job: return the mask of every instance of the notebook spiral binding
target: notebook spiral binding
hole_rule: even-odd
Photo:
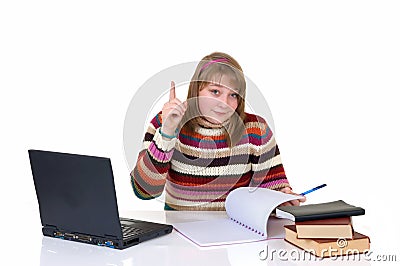
[[[231,218],[230,218],[231,220],[240,225],[262,236],[265,236],[264,233],[261,232],[241,222],[236,220],[237,219]]]

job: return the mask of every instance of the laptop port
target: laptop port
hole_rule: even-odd
[[[71,238],[69,239],[74,239],[75,237],[75,235],[73,234],[68,233],[64,233],[64,237]]]
[[[64,239],[64,234],[58,231],[56,233],[55,231],[53,235],[55,236],[53,237]]]
[[[90,236],[77,234],[76,236],[75,234],[75,239],[86,242],[91,242],[92,240],[92,238]]]
[[[132,245],[130,244],[134,245],[139,244],[139,238],[135,238],[124,242],[124,245]]]

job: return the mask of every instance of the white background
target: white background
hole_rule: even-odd
[[[10,246],[27,244],[21,240],[25,233],[21,228],[25,223],[36,224],[37,232],[28,233],[40,235],[40,221],[27,150],[32,148],[109,157],[112,161],[120,209],[163,209],[158,201],[141,201],[135,198],[130,186],[129,173],[123,150],[123,129],[126,110],[135,92],[145,81],[156,73],[172,65],[199,60],[210,52],[219,51],[229,53],[240,62],[246,75],[256,83],[266,97],[275,122],[275,131],[286,171],[293,188],[299,192],[326,182],[327,187],[308,196],[309,203],[340,199],[366,208],[366,217],[358,217],[355,222],[370,230],[368,234],[384,248],[391,250],[394,239],[399,237],[397,222],[398,186],[399,135],[400,43],[400,4],[396,1],[277,1],[260,4],[242,1],[143,1],[134,4],[130,1],[1,1],[0,6],[0,88],[1,136],[0,143],[2,247],[6,248],[8,257],[18,258],[18,264],[32,264],[40,247],[33,246],[29,251],[34,255],[24,256]],[[372,235],[376,226],[386,228],[387,235]],[[136,156],[138,151],[132,151],[132,156]],[[140,131],[144,125],[137,125]]]

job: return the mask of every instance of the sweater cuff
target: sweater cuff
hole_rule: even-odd
[[[290,187],[290,185],[287,179],[285,177],[284,179],[280,179],[272,181],[266,182],[260,185],[260,187],[267,188],[274,190],[278,190],[282,189],[286,187]]]
[[[163,139],[163,138],[160,133],[160,129],[162,128],[157,128],[157,129],[155,132],[153,140],[158,148],[164,151],[164,152],[168,152],[174,148],[177,140],[177,138],[175,138],[168,140]]]

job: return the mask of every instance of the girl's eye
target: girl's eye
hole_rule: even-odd
[[[238,98],[239,95],[236,93],[230,95],[234,98]]]
[[[219,91],[215,89],[210,91],[212,92],[211,93],[216,95],[219,94]]]

